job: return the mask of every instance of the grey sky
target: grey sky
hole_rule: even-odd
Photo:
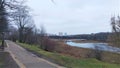
[[[34,19],[37,26],[38,27],[42,24],[44,25],[47,31],[47,33],[58,34],[58,32],[61,32],[69,34],[84,34],[89,33],[104,32],[111,31],[110,24],[110,20],[111,16],[118,15],[120,12],[120,0],[55,0],[55,4],[50,1],[52,0],[28,0],[27,4],[33,9]]]

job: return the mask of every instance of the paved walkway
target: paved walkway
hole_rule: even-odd
[[[5,49],[10,52],[13,58],[18,64],[21,68],[63,68],[59,66],[48,61],[38,57],[35,55],[27,51],[23,48],[13,42],[7,40],[6,42],[8,47]]]

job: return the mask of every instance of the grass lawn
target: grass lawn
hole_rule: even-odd
[[[0,68],[3,68],[3,61],[0,57]]]
[[[3,62],[2,58],[1,57],[0,55],[0,68],[2,68]],[[0,41],[0,47],[1,45],[1,39]]]
[[[19,68],[19,67],[16,63],[12,58],[8,52],[0,52],[0,68]]]
[[[0,47],[2,43],[2,42],[0,39]]]
[[[63,65],[68,68],[120,68],[120,64],[112,64],[99,61],[93,58],[89,59],[79,59],[69,56],[62,55],[57,53],[49,52],[43,50],[34,45],[30,45],[21,43],[19,43],[21,46],[27,49],[37,53],[38,54],[42,55],[48,58],[50,58],[54,60],[60,64]]]
[[[7,61],[5,61],[7,56],[10,55],[6,52],[0,52],[0,68],[4,68],[5,66],[5,62]]]
[[[0,57],[0,68],[4,68],[3,67],[4,64],[2,63],[4,63],[2,59]]]

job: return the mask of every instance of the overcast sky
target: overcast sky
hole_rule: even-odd
[[[110,23],[110,19],[111,17],[119,14],[120,12],[120,0],[54,0],[54,2],[51,2],[51,0],[28,0],[27,4],[32,10],[32,12],[34,16],[35,24],[38,26],[36,27],[40,27],[41,23],[46,29],[47,33],[55,34],[59,34],[57,33],[61,32],[69,34],[83,34],[101,32],[106,32],[111,31]]]

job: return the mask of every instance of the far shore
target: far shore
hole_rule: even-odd
[[[102,41],[98,41],[92,40],[73,40],[73,42],[80,43],[104,43]]]
[[[79,39],[53,39],[51,40],[62,42],[70,41],[78,43],[105,43],[105,41],[103,41],[91,40]],[[106,41],[106,43],[107,43],[107,42]]]

